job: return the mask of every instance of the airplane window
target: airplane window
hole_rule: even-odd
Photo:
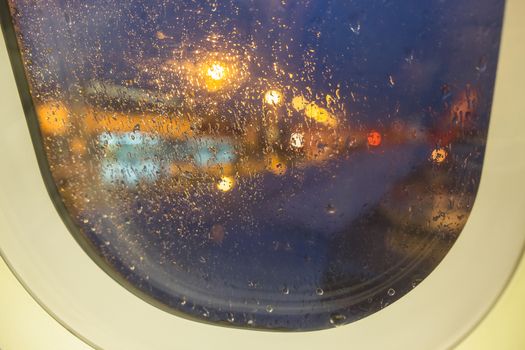
[[[26,74],[17,78],[33,106],[26,111],[43,174],[56,205],[73,235],[97,264],[117,281],[143,299],[168,312],[201,321],[244,328],[287,330],[317,330],[346,324],[383,309],[411,291],[439,264],[458,238],[472,209],[481,175],[496,70],[504,4],[502,0],[180,0],[69,0],[8,0],[19,51],[10,53],[22,63]]]

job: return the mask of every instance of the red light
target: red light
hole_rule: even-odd
[[[372,131],[368,134],[367,138],[369,146],[375,147],[380,146],[382,141],[382,137],[380,133],[376,131]]]

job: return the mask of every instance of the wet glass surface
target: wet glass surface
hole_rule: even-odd
[[[10,6],[43,144],[34,146],[45,154],[60,200],[76,226],[72,232],[104,270],[139,296],[165,310],[205,321],[241,327],[287,330],[315,330],[346,324],[382,309],[415,288],[442,260],[464,227],[473,204],[481,174],[496,69],[504,2],[497,0],[376,0],[360,1],[338,0],[131,0],[126,2],[109,0],[9,0]]]

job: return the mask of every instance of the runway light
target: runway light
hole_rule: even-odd
[[[443,148],[436,148],[436,149],[432,151],[431,158],[435,163],[443,163],[446,159],[448,155],[448,152]]]
[[[269,90],[265,95],[265,101],[267,104],[275,106],[280,104],[280,103],[282,99],[282,93],[276,90]]]
[[[76,137],[71,140],[70,144],[70,148],[73,153],[79,155],[83,155],[86,153],[87,149],[87,145],[85,140],[79,137]]]
[[[380,146],[382,142],[382,137],[380,133],[376,131],[372,131],[368,134],[367,138],[369,146],[376,147]]]
[[[337,119],[333,116],[332,116],[330,112],[314,103],[309,103],[305,108],[305,112],[306,116],[314,120],[319,123],[327,125],[334,128],[337,124]]]
[[[267,168],[270,172],[274,174],[274,175],[281,176],[285,175],[287,171],[287,167],[285,163],[276,155],[271,155],[273,156],[270,156],[267,164]]]
[[[292,106],[295,110],[299,112],[304,110],[308,104],[309,102],[302,96],[297,96],[292,99]]]
[[[223,192],[228,192],[232,190],[234,186],[234,180],[232,177],[228,176],[223,176],[219,181],[217,184],[217,189],[218,189]]]
[[[238,58],[226,53],[209,53],[207,57],[202,58],[200,62],[197,65],[197,76],[201,76],[201,81],[198,83],[203,83],[206,89],[211,92],[217,92],[222,90],[235,88],[244,78]]]
[[[220,81],[220,80],[224,79],[226,74],[225,69],[221,64],[215,63],[210,66],[207,71],[207,75],[212,79],[216,81]]]
[[[38,118],[41,130],[44,134],[49,135],[61,135],[65,134],[68,128],[69,112],[67,108],[61,103],[53,102],[49,102],[51,103],[41,104],[36,106],[36,111]]]
[[[304,137],[302,133],[292,133],[290,139],[290,145],[294,148],[300,148],[304,147]]]

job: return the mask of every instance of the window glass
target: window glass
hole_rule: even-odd
[[[178,1],[156,0],[8,0],[25,73],[34,110],[28,110],[28,124],[38,132],[36,151],[48,164],[41,169],[53,182],[50,187],[55,201],[76,239],[104,270],[132,292],[168,312],[204,321],[240,327],[286,330],[314,330],[343,325],[380,310],[415,288],[442,260],[460,234],[472,208],[480,180],[496,69],[504,3],[500,0],[182,0]]]

